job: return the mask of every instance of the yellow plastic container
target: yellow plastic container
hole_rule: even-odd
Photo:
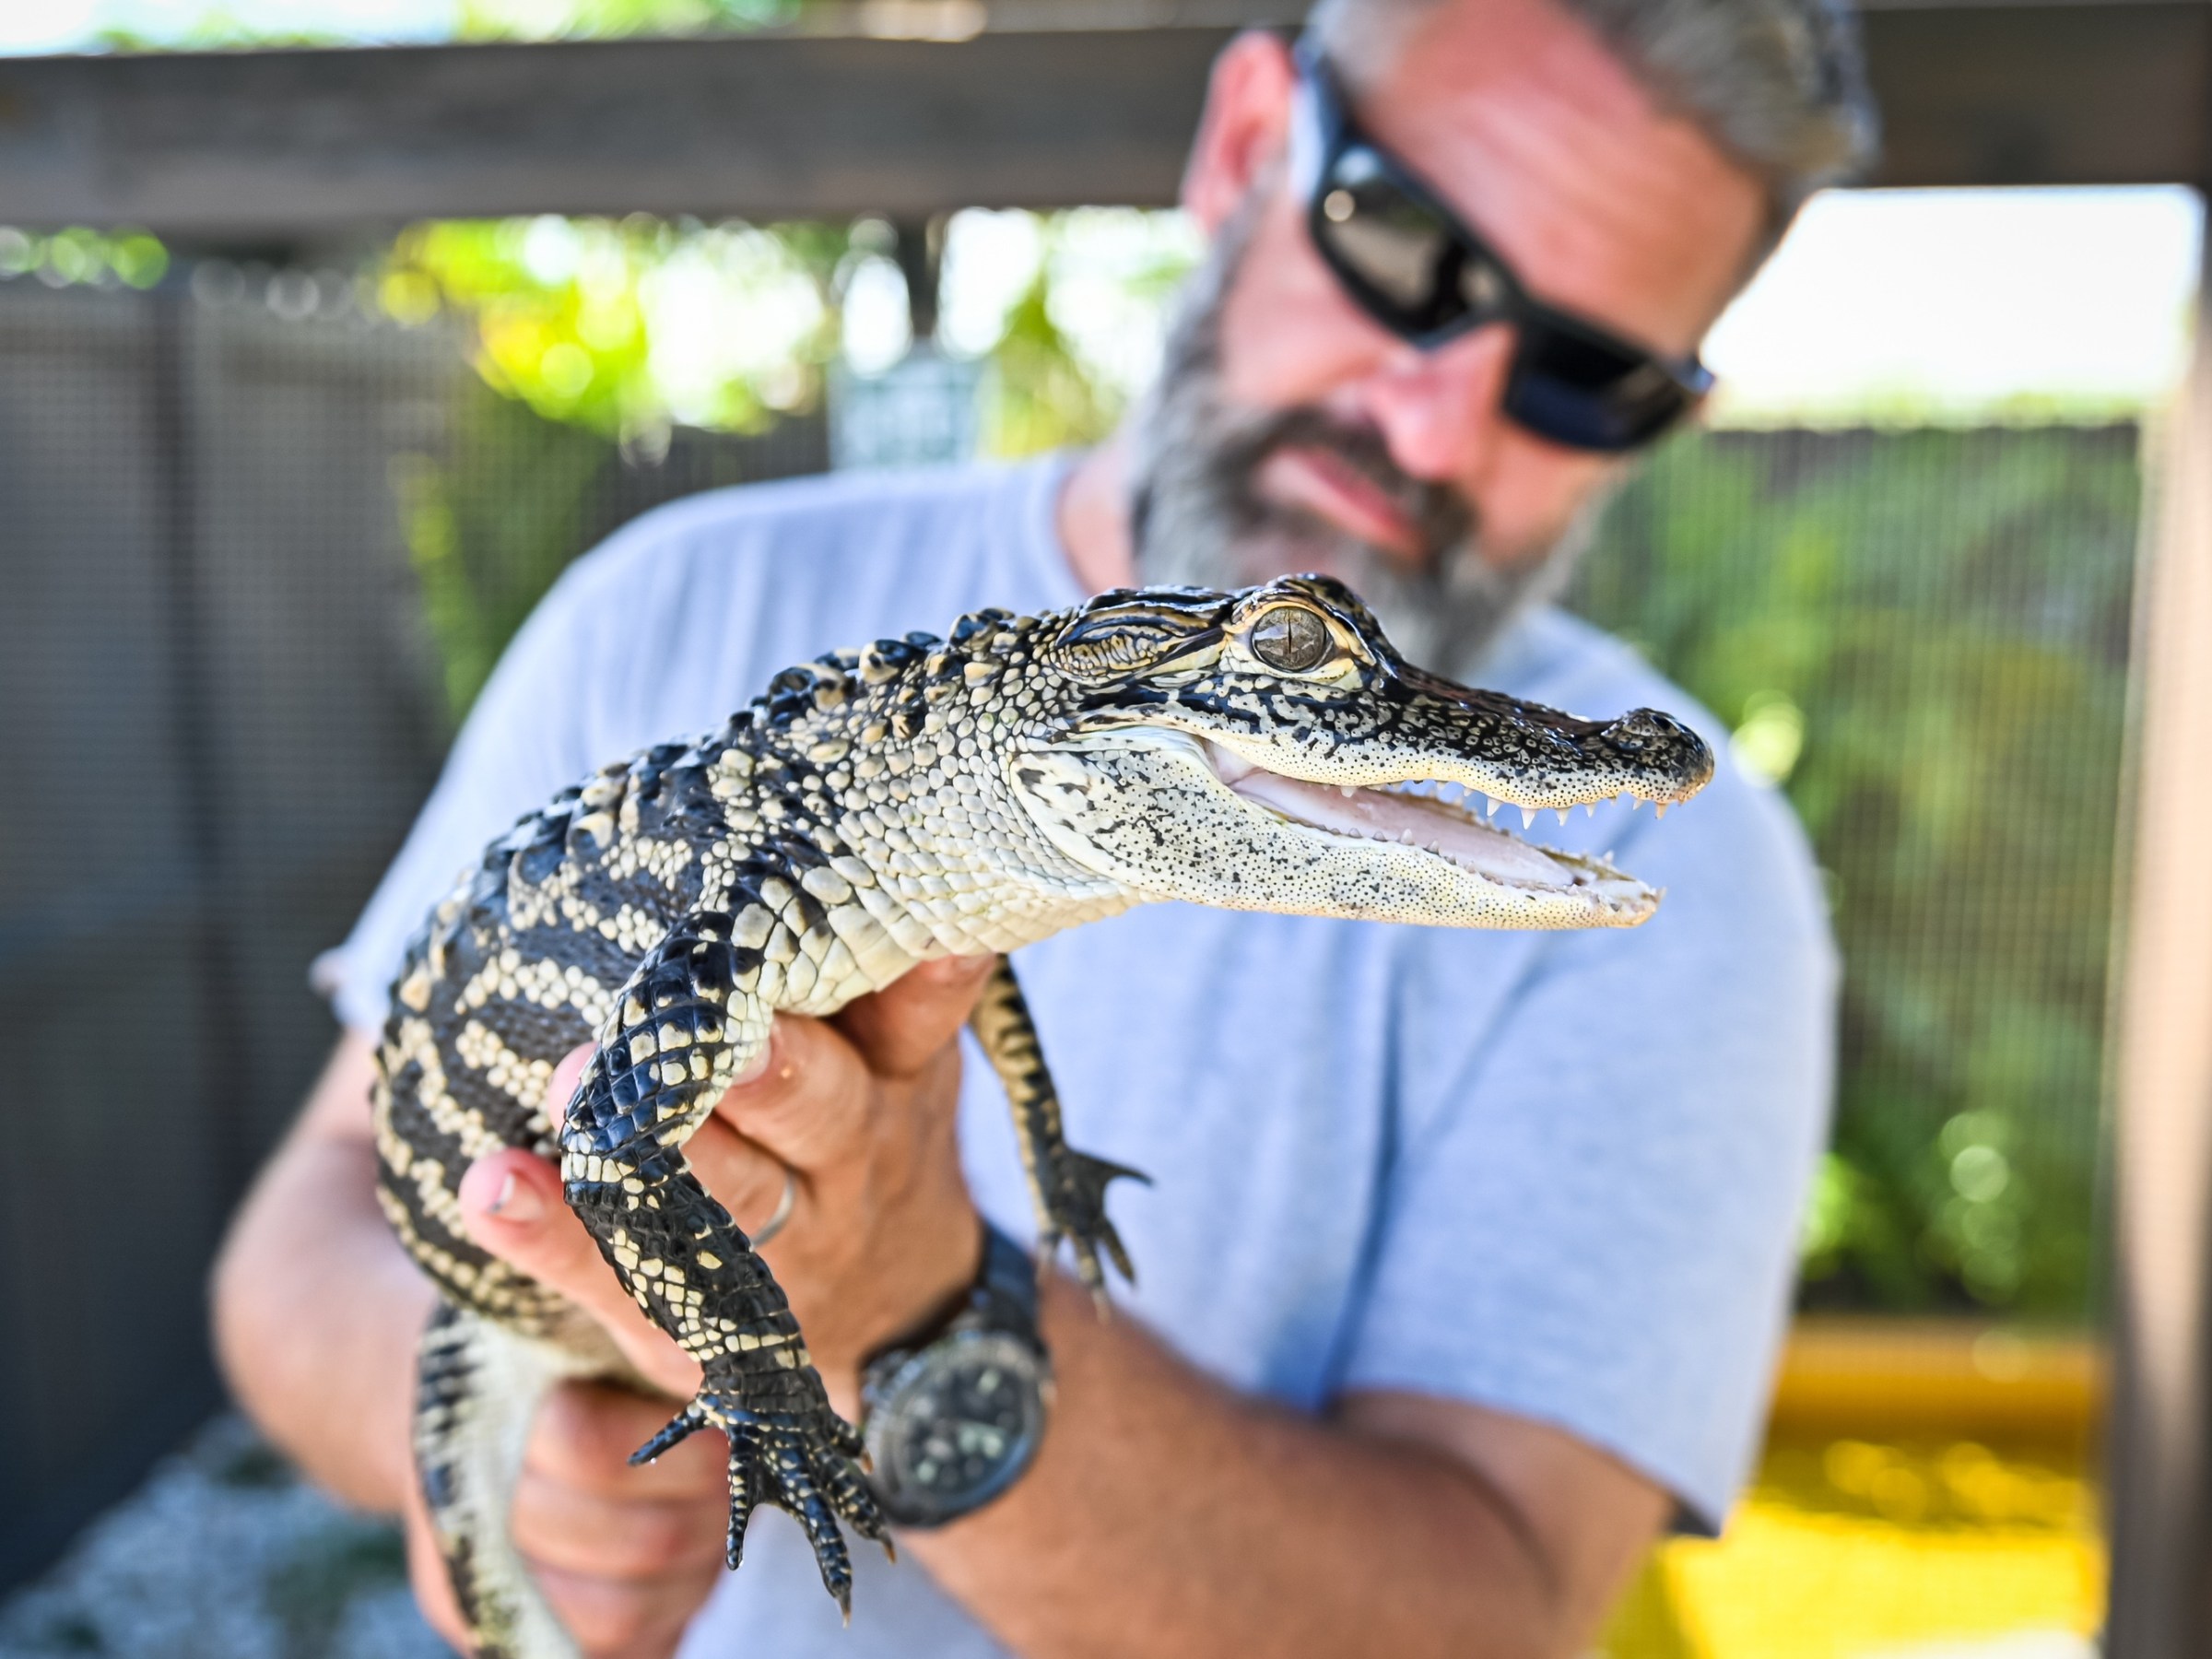
[[[2105,1606],[2106,1563],[2092,1476],[2105,1390],[2102,1353],[2090,1340],[1951,1322],[1803,1321],[1787,1347],[1760,1473],[1721,1541],[1674,1539],[1659,1547],[1622,1604],[1599,1647],[1607,1659],[2087,1659]]]

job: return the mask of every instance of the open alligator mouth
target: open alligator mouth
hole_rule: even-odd
[[[1377,787],[1321,783],[1262,769],[1212,741],[1200,740],[1206,759],[1218,779],[1237,796],[1310,829],[1344,838],[1400,844],[1443,857],[1461,868],[1497,885],[1539,893],[1560,893],[1581,888],[1615,904],[1655,902],[1659,896],[1606,862],[1535,845],[1490,824],[1436,791],[1462,786],[1417,782]],[[1524,827],[1533,822],[1534,809],[1524,808]]]

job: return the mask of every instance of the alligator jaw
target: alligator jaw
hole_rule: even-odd
[[[1218,778],[1236,795],[1308,828],[1335,835],[1407,846],[1440,856],[1485,879],[1504,886],[1538,891],[1594,888],[1634,909],[1656,901],[1658,895],[1606,863],[1535,845],[1486,823],[1452,802],[1395,788],[1324,784],[1259,768],[1212,741],[1200,740],[1207,762]]]

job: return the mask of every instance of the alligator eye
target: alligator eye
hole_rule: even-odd
[[[1281,606],[1265,612],[1248,635],[1252,650],[1264,662],[1285,672],[1299,673],[1316,667],[1330,652],[1330,634],[1324,621],[1311,611],[1296,606]]]

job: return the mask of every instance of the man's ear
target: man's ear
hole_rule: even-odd
[[[1276,34],[1251,29],[1233,38],[1212,65],[1205,107],[1182,183],[1181,203],[1207,235],[1214,234],[1244,198],[1256,176],[1286,147],[1296,73],[1289,47]]]

